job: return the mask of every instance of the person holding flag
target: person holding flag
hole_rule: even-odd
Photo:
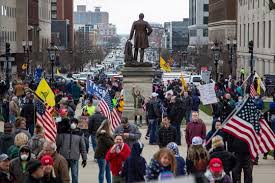
[[[162,69],[166,72],[171,72],[171,68],[169,64],[170,63],[167,63],[160,55],[160,68]]]

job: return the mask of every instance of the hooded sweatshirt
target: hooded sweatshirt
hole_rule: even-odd
[[[172,142],[168,144],[167,147],[169,149],[175,154],[176,162],[176,176],[184,176],[186,174],[185,167],[186,164],[184,158],[180,156],[178,147],[176,143]]]
[[[143,148],[143,144],[142,144],[138,142],[136,143],[134,143],[132,148],[130,157],[125,161],[123,171],[123,175],[125,178],[126,183],[139,182],[144,182],[144,178],[146,169],[146,162],[144,158],[141,155]]]

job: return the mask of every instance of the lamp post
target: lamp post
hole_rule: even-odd
[[[233,73],[233,63],[234,51],[235,51],[237,46],[236,41],[237,40],[231,40],[227,39],[228,56],[229,60],[228,63],[229,61],[230,69],[230,73],[231,77]]]
[[[32,53],[32,41],[24,41],[23,39],[22,44],[22,45],[24,52],[24,58],[25,62],[27,65],[26,71],[26,75],[29,75],[31,73],[29,68],[30,62],[29,56],[30,58],[30,53]],[[28,60],[25,60],[26,59]]]
[[[51,73],[52,75],[51,80],[51,84],[53,84],[54,78],[54,66],[56,59],[58,50],[57,46],[55,46],[53,42],[51,42],[49,47],[47,48],[49,59],[51,63]]]
[[[211,49],[213,53],[213,57],[215,66],[216,78],[216,82],[218,82],[218,65],[220,58],[220,54],[221,50],[218,44],[218,42],[214,42],[214,44],[211,48]]]

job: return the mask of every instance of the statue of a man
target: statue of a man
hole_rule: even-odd
[[[144,52],[145,48],[148,48],[149,46],[148,36],[152,33],[153,30],[152,29],[148,22],[144,21],[144,14],[142,13],[140,14],[139,15],[139,20],[134,22],[132,26],[130,35],[129,40],[133,40],[132,39],[134,35],[134,49],[135,47],[134,54],[134,60],[137,61],[138,54],[139,48],[140,50],[140,62],[143,62],[144,58]]]

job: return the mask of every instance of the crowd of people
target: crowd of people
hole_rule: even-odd
[[[195,177],[197,182],[202,183],[212,182],[219,183],[241,183],[241,173],[243,169],[245,183],[251,183],[253,166],[258,164],[258,160],[251,160],[249,149],[246,143],[220,130],[224,121],[231,112],[242,104],[245,93],[241,82],[236,82],[232,80],[222,80],[216,84],[215,90],[219,102],[211,106],[213,119],[211,129],[207,131],[206,124],[200,117],[199,107],[201,103],[199,91],[195,85],[190,84],[187,88],[183,87],[180,80],[174,80],[165,85],[161,83],[154,85],[153,92],[150,98],[146,99],[135,85],[132,93],[134,100],[133,124],[127,117],[122,117],[120,124],[113,131],[111,122],[103,115],[99,105],[100,100],[93,95],[88,95],[77,82],[72,82],[61,88],[56,87],[52,88],[55,94],[55,119],[57,127],[57,133],[55,142],[48,140],[45,135],[45,129],[40,125],[36,123],[36,96],[33,92],[35,87],[22,82],[15,83],[9,97],[3,97],[0,114],[0,120],[4,122],[4,132],[0,137],[0,182],[7,183],[51,183],[68,182],[77,183],[79,179],[79,163],[84,169],[88,162],[88,153],[93,153],[93,159],[98,165],[99,170],[97,182],[103,183],[106,178],[107,183],[136,182],[147,182],[181,177],[191,175]],[[95,83],[106,89],[112,99],[111,106],[122,113],[124,104],[122,82],[114,78],[108,79],[101,75],[94,78]],[[265,112],[262,98],[258,94],[254,99],[256,107],[265,113],[265,118],[275,132],[275,100],[270,103],[270,109]],[[141,155],[145,144],[141,143],[142,136],[141,127],[148,124],[147,132],[144,138],[148,140],[149,145],[158,145],[159,149],[149,162]],[[180,153],[179,146],[187,143],[187,154]],[[267,159],[268,153],[262,158]],[[181,142],[185,137],[185,142]]]

